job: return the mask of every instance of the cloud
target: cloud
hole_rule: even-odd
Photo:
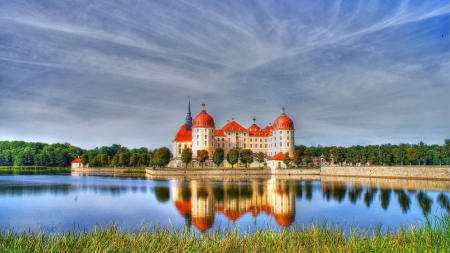
[[[70,142],[85,148],[119,143],[131,147],[151,147],[170,146],[175,132],[184,121],[188,95],[191,99],[193,115],[199,112],[201,101],[205,99],[208,111],[220,127],[233,117],[246,127],[254,116],[262,127],[278,117],[281,103],[285,103],[288,115],[293,118],[297,129],[296,144],[346,145],[391,142],[414,142],[440,143],[450,136],[450,96],[448,64],[449,52],[449,5],[444,2],[401,1],[387,4],[340,1],[333,5],[303,1],[276,3],[265,1],[232,1],[225,3],[197,1],[132,2],[126,1],[45,1],[9,1],[1,4],[0,13],[0,133],[0,139],[19,139],[49,142]]]

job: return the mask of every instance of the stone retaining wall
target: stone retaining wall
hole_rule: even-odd
[[[365,167],[349,166],[323,166],[321,169],[321,176],[341,176],[364,177],[396,178],[406,178],[429,179],[450,180],[450,167],[444,167],[426,166],[422,167],[414,166],[385,166],[387,167],[379,166],[369,166]]]

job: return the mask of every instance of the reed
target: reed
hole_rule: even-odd
[[[371,230],[372,232],[362,229],[351,229],[348,235],[341,229],[323,225],[296,226],[281,230],[271,229],[257,230],[253,232],[241,232],[237,228],[233,228],[201,234],[185,229],[162,228],[145,226],[138,230],[124,230],[113,224],[106,228],[96,227],[89,231],[78,232],[73,230],[62,233],[47,234],[41,231],[36,233],[29,231],[18,232],[4,231],[0,234],[0,252],[450,252],[450,218],[448,214],[441,218],[437,217],[427,219],[421,224],[402,227],[394,231],[383,232],[379,229]]]

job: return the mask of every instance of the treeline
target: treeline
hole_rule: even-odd
[[[90,167],[106,167],[123,166],[127,167],[146,166],[165,166],[170,160],[172,155],[169,149],[164,147],[158,149],[150,150],[145,147],[129,149],[120,145],[116,144],[109,146],[104,146],[88,150],[73,146],[69,143],[62,143],[51,144],[36,142],[12,141],[0,141],[0,166],[35,166],[58,167],[63,167],[70,166],[72,160],[79,156],[85,166],[89,164]]]
[[[301,157],[300,163],[308,164],[316,162],[322,158],[325,162],[337,164],[344,164],[354,165],[358,163],[362,164],[377,165],[403,165],[407,164],[412,165],[450,165],[450,139],[446,139],[443,145],[425,145],[422,141],[417,144],[408,144],[402,143],[398,145],[387,144],[377,145],[342,147],[324,147],[320,146],[314,147],[308,147],[301,145],[295,147],[296,153],[293,157]]]

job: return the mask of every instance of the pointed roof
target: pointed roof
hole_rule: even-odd
[[[192,141],[192,130],[188,130],[185,128],[187,128],[185,124],[183,124],[179,129],[179,130],[176,135],[173,141],[174,142],[185,142]]]
[[[81,163],[81,159],[78,157],[74,159],[71,163]]]
[[[226,136],[223,130],[219,129],[215,129],[217,130],[214,130],[214,136],[218,137],[219,136]]]
[[[229,122],[221,129],[221,130],[229,132],[249,132],[246,128],[237,123],[237,122],[233,120]]]
[[[285,154],[282,152],[280,152],[275,155],[269,158],[268,160],[275,160],[280,161],[284,160]],[[290,160],[294,160],[291,158],[290,156]]]

